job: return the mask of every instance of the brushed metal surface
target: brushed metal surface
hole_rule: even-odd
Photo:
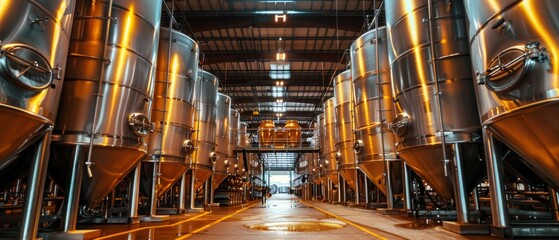
[[[196,108],[194,125],[195,129],[193,136],[196,148],[192,156],[192,160],[196,168],[196,178],[195,187],[198,188],[211,176],[213,165],[211,158],[211,154],[215,152],[216,144],[216,112],[219,80],[212,74],[206,71],[199,69],[198,78],[195,85],[194,98],[195,108]]]
[[[383,193],[387,194],[385,174],[386,170],[386,164],[390,165],[390,175],[393,180],[392,185],[394,194],[402,193],[401,180],[402,172],[401,161],[396,154],[396,139],[393,133],[385,130],[386,124],[394,121],[395,112],[390,79],[390,67],[388,57],[388,47],[386,27],[380,27],[369,31],[358,38],[350,47],[350,53],[352,64],[352,74],[355,104],[355,139],[362,141],[362,146],[357,155],[359,166],[367,176]]]
[[[64,145],[87,145],[93,141],[92,158],[94,164],[92,168],[93,178],[84,178],[80,200],[83,204],[94,205],[100,202],[138,162],[146,152],[147,146],[145,139],[136,135],[129,126],[128,117],[135,112],[150,116],[151,101],[153,94],[156,61],[159,38],[159,28],[161,12],[161,2],[148,0],[132,1],[116,0],[111,7],[108,1],[91,1],[81,0],[76,2],[76,8],[67,63],[66,76],[53,137],[54,147],[68,148]],[[69,167],[69,159],[60,156],[53,162],[56,166]],[[96,95],[100,98],[97,112],[98,120],[93,123],[96,110]],[[108,41],[105,46],[105,33],[108,33]],[[91,140],[92,126],[95,137]],[[105,29],[109,20],[109,29]],[[97,95],[99,88],[101,95]]]
[[[466,27],[464,5],[459,1],[433,1],[432,12],[432,20],[429,20],[427,0],[415,1],[386,1],[386,11],[389,57],[394,98],[399,112],[408,116],[411,122],[406,132],[401,133],[397,146],[398,154],[428,182],[437,192],[446,197],[452,197],[452,183],[439,171],[430,170],[443,167],[444,162],[441,133],[445,135],[445,144],[475,141],[479,136],[480,128],[479,119],[475,116],[477,112],[475,96],[470,68],[469,50]],[[433,20],[433,39],[430,40],[429,22]],[[478,159],[464,159],[465,164],[473,164]],[[436,64],[437,72],[434,74],[432,64]],[[437,83],[440,89],[437,93]],[[431,45],[435,46],[431,52]]]
[[[142,170],[142,184],[150,186],[153,173],[146,170],[153,170],[153,162],[160,161],[158,172],[161,173],[157,187],[158,197],[165,193],[172,184],[179,180],[183,173],[187,170],[189,162],[183,143],[192,138],[194,118],[194,111],[193,98],[196,80],[198,76],[198,59],[199,53],[198,44],[188,36],[177,31],[161,27],[159,42],[153,103],[151,120],[155,123],[155,129],[149,137],[147,156],[143,159]]]
[[[324,111],[323,120],[321,124],[321,138],[323,138],[324,145],[322,145],[321,150],[322,160],[321,162],[323,170],[322,172],[328,176],[336,185],[338,181],[337,179],[338,169],[336,157],[336,147],[335,145],[337,141],[336,136],[335,98],[333,97],[327,100],[326,100],[323,107]]]
[[[559,52],[558,38],[559,34],[559,21],[555,17],[559,2],[550,0],[534,1],[509,0],[494,2],[465,0],[464,5],[466,9],[470,26],[469,33],[473,71],[480,76],[490,76],[483,80],[485,84],[477,85],[476,90],[480,117],[483,125],[488,127],[498,139],[504,142],[522,157],[524,162],[547,182],[557,188],[559,184],[557,173],[559,166],[559,150],[556,146],[559,142],[559,123],[555,120],[559,115]],[[538,48],[529,49],[530,43],[538,43]],[[518,63],[509,65],[516,57],[520,57]],[[490,73],[491,68],[504,71]]]
[[[46,128],[54,125],[63,83],[66,60],[75,5],[75,1],[61,0],[28,0],[24,1],[4,0],[0,4],[0,66],[0,131],[2,136],[0,140],[0,173],[6,165],[11,164],[20,152],[38,140]],[[31,67],[35,61],[39,67]],[[13,127],[16,122],[18,127]]]
[[[231,98],[228,96],[218,92],[218,98],[216,108],[216,147],[215,151],[218,157],[215,163],[214,167],[213,184],[213,188],[216,189],[219,185],[225,178],[227,175],[227,170],[231,163],[230,163],[228,159],[229,155],[229,136],[230,120]]]
[[[335,108],[336,124],[336,147],[338,155],[337,158],[338,170],[352,189],[355,189],[355,170],[357,167],[355,156],[353,149],[353,138],[354,120],[353,109],[354,105],[353,98],[353,91],[351,70],[347,70],[337,75],[334,79],[334,96],[336,104]]]
[[[230,165],[227,171],[230,174],[237,174],[242,172],[243,167],[242,154],[237,155],[234,150],[240,145],[241,125],[240,118],[240,114],[237,110],[229,109],[230,121],[228,133],[228,160]]]

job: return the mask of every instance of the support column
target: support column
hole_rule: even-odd
[[[394,209],[394,200],[392,184],[391,177],[391,166],[390,162],[392,161],[385,160],[386,164],[385,175],[386,191],[387,207],[389,209]]]
[[[407,165],[404,161],[403,166],[403,184],[404,204],[404,210],[409,211],[413,210],[412,200],[411,185],[410,173]]]
[[[84,163],[80,157],[81,145],[76,145],[72,147],[72,163],[70,171],[68,188],[65,195],[65,203],[63,207],[64,216],[63,223],[63,231],[68,232],[76,230],[76,225],[79,206],[79,197],[80,193],[83,174]]]
[[[461,146],[457,143],[453,143],[454,157],[454,185],[456,206],[457,218],[457,223],[469,223],[468,195],[468,193],[465,188],[464,183],[464,178],[462,168],[462,151]]]
[[[196,165],[194,165],[191,172],[190,187],[190,193],[189,191],[190,199],[190,209],[195,209],[195,205],[196,191],[195,187],[196,175]]]
[[[369,188],[368,179],[365,173],[362,174],[363,178],[364,188],[365,204],[368,206],[370,204],[369,193]]]
[[[141,171],[141,163],[142,162],[138,163],[135,169],[134,169],[132,182],[130,184],[130,193],[131,197],[130,201],[129,218],[130,223],[134,224],[139,223],[138,209],[139,203],[140,182],[141,175],[140,177]]]
[[[360,204],[360,192],[359,175],[360,175],[359,172],[360,172],[359,169],[356,168],[355,171],[355,180],[354,178],[355,184],[355,204]]]
[[[508,212],[506,203],[503,179],[503,168],[500,157],[495,145],[496,143],[493,136],[485,126],[483,129],[483,137],[485,144],[485,152],[486,160],[490,195],[491,197],[492,223],[492,227],[495,228],[505,229],[509,227]]]
[[[184,213],[186,209],[186,204],[187,184],[187,176],[188,178],[187,172],[189,171],[185,171],[182,175],[180,182],[179,189],[179,199],[178,212],[180,213]]]
[[[555,221],[559,220],[559,195],[557,191],[554,188],[550,187],[548,192],[550,200],[550,208],[552,211],[552,216]]]

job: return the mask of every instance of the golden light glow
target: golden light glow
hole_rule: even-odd
[[[8,7],[12,1],[8,0],[3,0],[1,1],[0,2],[0,16],[3,16],[5,14],[9,7]]]
[[[413,52],[416,65],[417,63],[418,76],[421,87],[423,102],[425,103],[424,107],[428,107],[430,103],[429,92],[427,86],[426,72],[424,70],[424,62],[426,58],[423,57],[420,51],[421,49],[419,35],[419,30],[415,21],[417,19],[416,14],[413,9],[417,8],[414,5],[414,1],[406,0],[404,3],[405,11],[408,15],[406,19],[407,21],[407,26],[410,31],[408,35],[410,38],[414,47],[413,48]],[[432,114],[425,114],[427,122],[426,124],[431,125],[433,124]],[[436,56],[430,56],[434,59]],[[434,81],[438,81],[438,79],[434,79]]]
[[[556,89],[559,87],[558,76],[559,78],[559,64],[558,47],[556,43],[556,39],[553,34],[548,31],[550,30],[546,28],[549,19],[542,19],[541,16],[534,7],[539,2],[532,0],[524,0],[521,5],[527,18],[528,22],[543,40],[542,46],[546,48],[548,52],[548,57],[550,58],[553,76],[552,83],[552,87]]]
[[[59,42],[62,25],[62,21],[67,7],[66,1],[61,1],[60,5],[57,10],[56,14],[56,18],[54,21],[55,23],[54,28],[54,32],[52,36],[53,37],[51,47],[49,63],[52,65],[55,61],[55,57],[57,56],[56,52],[59,46]],[[57,67],[55,66],[50,66],[53,67]]]

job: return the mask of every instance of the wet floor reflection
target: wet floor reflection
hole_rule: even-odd
[[[247,227],[254,230],[266,231],[287,232],[313,232],[330,230],[343,228],[344,226],[339,224],[327,222],[270,222],[268,223],[263,223],[246,226]]]

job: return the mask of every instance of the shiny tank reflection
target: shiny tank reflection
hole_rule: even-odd
[[[355,189],[356,185],[355,180],[357,176],[357,164],[355,160],[355,154],[353,150],[353,131],[354,127],[353,118],[353,91],[351,74],[351,70],[347,70],[337,75],[334,79],[334,96],[336,100],[335,112],[336,122],[336,149],[337,151],[336,160],[338,164],[338,171],[351,188]]]
[[[0,66],[0,135],[0,172],[8,165],[14,162],[20,152],[38,140],[54,125],[62,89],[71,29],[75,4],[75,1],[60,0],[44,1],[37,1],[29,0],[25,1],[3,0],[0,4]],[[8,182],[13,173],[2,173],[1,180]],[[16,122],[18,127],[13,127]]]
[[[402,162],[396,154],[396,139],[393,133],[386,131],[388,123],[393,123],[395,112],[393,101],[390,78],[390,67],[388,59],[387,36],[386,27],[380,27],[369,31],[362,35],[351,45],[350,52],[352,67],[352,74],[355,103],[355,149],[359,166],[367,176],[384,194],[388,194],[385,175],[387,166],[391,176],[392,193],[397,194],[402,193]]]
[[[555,120],[559,117],[559,48],[557,40],[559,36],[559,21],[556,17],[556,11],[559,7],[559,2],[550,0],[530,1],[478,1],[464,0],[470,26],[469,33],[473,67],[477,85],[476,91],[481,121],[496,137],[522,156],[526,164],[546,181],[556,188],[559,187],[557,172],[559,168],[559,134],[559,121]]]
[[[230,108],[229,112],[230,118],[228,144],[228,161],[230,165],[227,171],[230,174],[241,174],[243,167],[242,159],[235,153],[235,149],[240,145],[240,136],[241,132],[240,130],[241,124],[240,119],[240,115],[238,111]]]
[[[148,152],[142,163],[142,183],[144,194],[148,194],[153,183],[153,176],[159,177],[156,192],[159,197],[186,172],[190,163],[188,155],[193,151],[193,145],[191,141],[194,121],[194,112],[193,97],[198,71],[198,59],[199,51],[197,43],[183,33],[165,28],[161,28],[157,61],[155,88],[151,119],[155,124],[154,132],[149,135]]]
[[[461,1],[432,1],[432,11],[429,10],[428,0],[417,0],[415,1],[386,1],[386,15],[392,83],[398,114],[393,124],[394,130],[399,135],[398,150],[399,156],[434,189],[444,198],[452,198],[453,188],[451,170],[453,151],[447,144],[454,143],[471,143],[480,137],[480,125],[477,116],[476,100],[472,82],[471,65],[463,6]],[[470,191],[483,176],[484,163],[477,158],[478,145],[463,145],[473,158],[464,159],[465,188]]]
[[[84,204],[94,205],[100,202],[116,185],[140,160],[146,154],[147,144],[145,138],[149,133],[151,127],[149,118],[154,84],[154,65],[156,61],[161,13],[161,2],[145,0],[130,1],[116,0],[111,7],[108,1],[91,1],[81,0],[77,2],[67,63],[66,76],[53,138],[54,146],[54,176],[67,176],[72,146],[82,146],[87,149],[83,153],[80,161],[84,161],[92,176],[83,179],[80,201]]]
[[[321,125],[321,134],[322,142],[324,143],[321,147],[321,153],[322,157],[320,164],[322,164],[322,171],[326,177],[328,177],[334,184],[338,184],[338,177],[336,153],[336,129],[335,106],[335,98],[331,98],[325,101],[323,109],[324,109],[324,113]],[[326,180],[323,176],[323,182],[326,182]]]
[[[230,117],[231,99],[229,96],[219,93],[216,108],[216,148],[217,160],[214,166],[214,173],[212,177],[213,181],[213,189],[217,188],[222,181],[227,177],[227,169],[231,164],[228,159],[229,155],[229,139]]]
[[[217,157],[215,153],[216,142],[216,111],[218,91],[218,79],[212,74],[203,70],[199,70],[198,77],[198,81],[196,83],[194,92],[195,120],[194,124],[195,132],[193,135],[195,150],[191,157],[193,165],[192,167],[196,169],[195,174],[195,178],[194,189],[198,189],[212,174],[214,162],[215,162]]]

